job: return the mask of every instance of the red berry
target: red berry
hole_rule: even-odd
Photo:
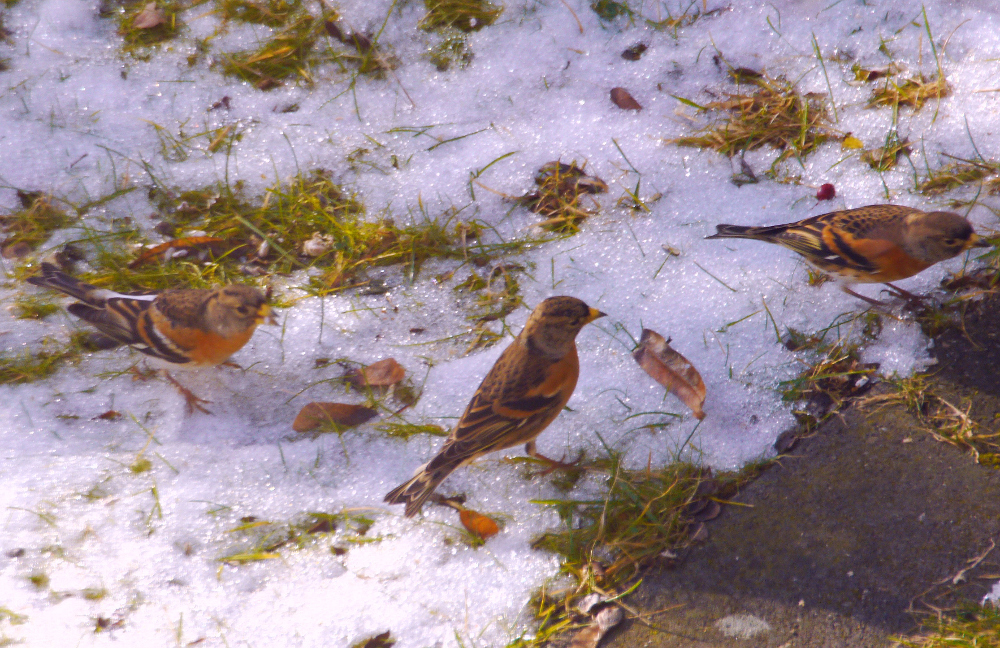
[[[830,200],[834,198],[836,193],[834,185],[829,183],[821,185],[816,195],[817,200]]]

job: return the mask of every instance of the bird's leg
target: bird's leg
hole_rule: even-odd
[[[198,397],[192,392],[175,379],[163,368],[162,374],[181,394],[185,399],[187,405],[188,413],[192,414],[196,409],[201,412],[207,414],[211,414],[211,411],[202,406],[202,402],[206,404],[211,403],[211,401]]]
[[[846,286],[841,286],[841,290],[846,293],[868,303],[881,310],[887,310],[887,304],[860,294],[852,290]]]
[[[559,460],[555,460],[543,455],[537,451],[535,441],[533,440],[526,443],[525,450],[528,455],[549,465],[540,475],[544,476],[554,471],[555,469],[570,470],[576,469],[582,458],[582,452],[576,461],[569,463]]]
[[[889,287],[893,292],[889,293],[897,297],[905,299],[909,305],[923,305],[926,298],[915,294],[900,288],[886,281],[885,285]]]

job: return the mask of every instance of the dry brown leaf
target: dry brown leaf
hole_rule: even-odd
[[[376,387],[385,388],[390,387],[402,381],[405,376],[405,369],[393,358],[386,358],[363,368],[350,370],[345,374],[344,379],[355,388],[361,390],[367,387]]]
[[[613,103],[621,109],[641,111],[643,107],[636,101],[628,91],[620,87],[611,88],[610,96]]]
[[[149,29],[160,25],[166,23],[166,15],[159,9],[158,9],[155,2],[150,2],[144,6],[142,10],[133,21],[132,26],[137,29]]]
[[[620,607],[612,604],[602,608],[596,614],[592,623],[579,631],[566,648],[596,648],[603,637],[609,630],[620,622],[624,615]]]
[[[460,509],[459,517],[464,527],[471,533],[484,540],[488,539],[499,532],[499,528],[494,520],[473,510],[472,509]]]
[[[222,238],[207,236],[193,236],[173,239],[143,250],[141,254],[129,264],[130,270],[155,260],[169,251],[174,250],[193,250],[209,248],[225,242]]]
[[[296,417],[292,425],[293,429],[297,432],[305,432],[313,430],[324,424],[331,424],[337,427],[343,428],[356,426],[366,422],[377,415],[377,410],[358,405],[328,402],[311,402],[303,407]]]
[[[680,399],[694,414],[700,420],[706,416],[702,408],[706,395],[706,388],[699,373],[688,360],[670,347],[669,341],[651,329],[643,329],[638,349],[633,352],[633,356],[642,369],[655,380]]]

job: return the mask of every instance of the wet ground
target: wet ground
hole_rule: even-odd
[[[977,464],[969,452],[935,439],[922,421],[902,405],[849,407],[804,439],[746,489],[709,526],[709,541],[688,551],[674,569],[650,573],[630,602],[645,618],[626,622],[601,644],[612,647],[739,647],[873,648],[893,645],[892,636],[915,632],[928,613],[967,601],[980,601],[1000,573],[1000,548],[989,552],[994,540],[1000,541],[1000,470]],[[989,298],[964,314],[964,327],[952,328],[936,338],[933,351],[938,362],[928,379],[932,390],[961,409],[971,404],[970,414],[985,430],[996,430],[1000,402],[1000,299]]]

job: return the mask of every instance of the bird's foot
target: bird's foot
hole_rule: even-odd
[[[527,455],[544,463],[548,466],[541,472],[537,474],[540,476],[545,476],[557,469],[569,471],[580,469],[580,465],[584,456],[584,451],[581,451],[576,460],[572,462],[564,462],[565,455],[559,460],[552,459],[538,452],[533,443],[526,444]]]
[[[188,414],[193,414],[196,409],[205,414],[211,414],[213,413],[202,405],[211,403],[211,401],[201,398],[196,395],[171,376],[166,370],[162,370],[162,374],[181,394],[185,398]]]

